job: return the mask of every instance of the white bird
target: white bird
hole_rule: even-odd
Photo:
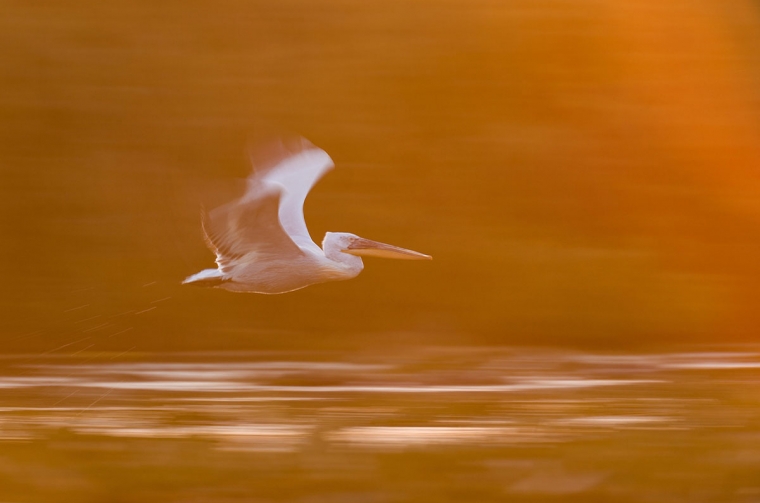
[[[182,283],[221,288],[229,291],[276,294],[297,290],[316,283],[355,278],[364,268],[361,256],[414,260],[431,260],[431,256],[394,246],[365,239],[349,233],[327,232],[321,248],[312,241],[306,226],[303,214],[304,201],[312,186],[335,165],[328,154],[301,137],[293,145],[278,144],[275,154],[263,159],[253,159],[254,170],[247,180],[247,190],[241,198],[215,209],[203,217],[202,225],[207,246],[216,254],[217,269],[206,269],[185,279]]]

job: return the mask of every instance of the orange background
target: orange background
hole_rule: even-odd
[[[724,342],[756,339],[760,232],[758,121],[760,114],[760,24],[755,3],[682,0],[624,2],[574,1],[288,1],[270,2],[5,2],[0,20],[0,138],[3,330],[6,351],[46,351],[81,337],[80,320],[100,316],[107,325],[97,336],[95,349],[258,349],[272,347],[369,347],[408,343],[561,344],[612,347],[682,341]],[[366,271],[354,281],[314,286],[288,295],[270,297],[179,287],[182,278],[214,263],[200,234],[199,207],[233,197],[247,171],[245,146],[275,128],[300,133],[332,155],[338,167],[317,185],[306,204],[306,219],[318,243],[325,231],[343,231],[433,254],[433,263],[366,260]]]

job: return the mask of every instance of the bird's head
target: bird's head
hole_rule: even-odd
[[[431,256],[407,249],[402,248],[391,245],[362,238],[356,235],[348,233],[327,232],[323,241],[323,249],[327,257],[339,261],[347,255],[362,257],[368,256],[375,257],[408,260],[432,260]],[[345,256],[340,258],[337,254]]]

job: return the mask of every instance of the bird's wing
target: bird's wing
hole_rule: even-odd
[[[303,252],[290,238],[281,225],[277,214],[282,202],[282,192],[275,187],[270,190],[264,190],[255,194],[247,193],[245,197],[222,206],[203,216],[202,223],[207,245],[217,256],[216,262],[223,273],[232,273],[236,266],[256,260],[265,260],[268,256],[286,260],[291,257],[301,256]]]
[[[303,138],[297,138],[290,141],[281,140],[271,144],[266,148],[251,151],[250,155],[254,171],[248,178],[248,189],[243,199],[256,198],[258,193],[279,188],[282,192],[278,214],[281,227],[299,247],[306,248],[318,248],[309,235],[303,215],[303,206],[306,196],[317,181],[334,166],[332,159],[326,153]]]

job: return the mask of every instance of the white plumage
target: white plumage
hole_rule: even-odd
[[[182,283],[222,288],[230,291],[272,294],[289,292],[320,282],[349,279],[358,275],[363,268],[362,255],[401,259],[430,260],[430,256],[421,253],[361,238],[349,233],[326,233],[321,249],[311,240],[303,215],[303,205],[307,195],[315,183],[335,165],[327,154],[302,137],[286,145],[281,142],[265,151],[259,151],[252,159],[254,170],[247,180],[247,189],[242,197],[213,210],[203,218],[202,224],[207,245],[216,255],[217,269],[206,269],[185,279]]]

